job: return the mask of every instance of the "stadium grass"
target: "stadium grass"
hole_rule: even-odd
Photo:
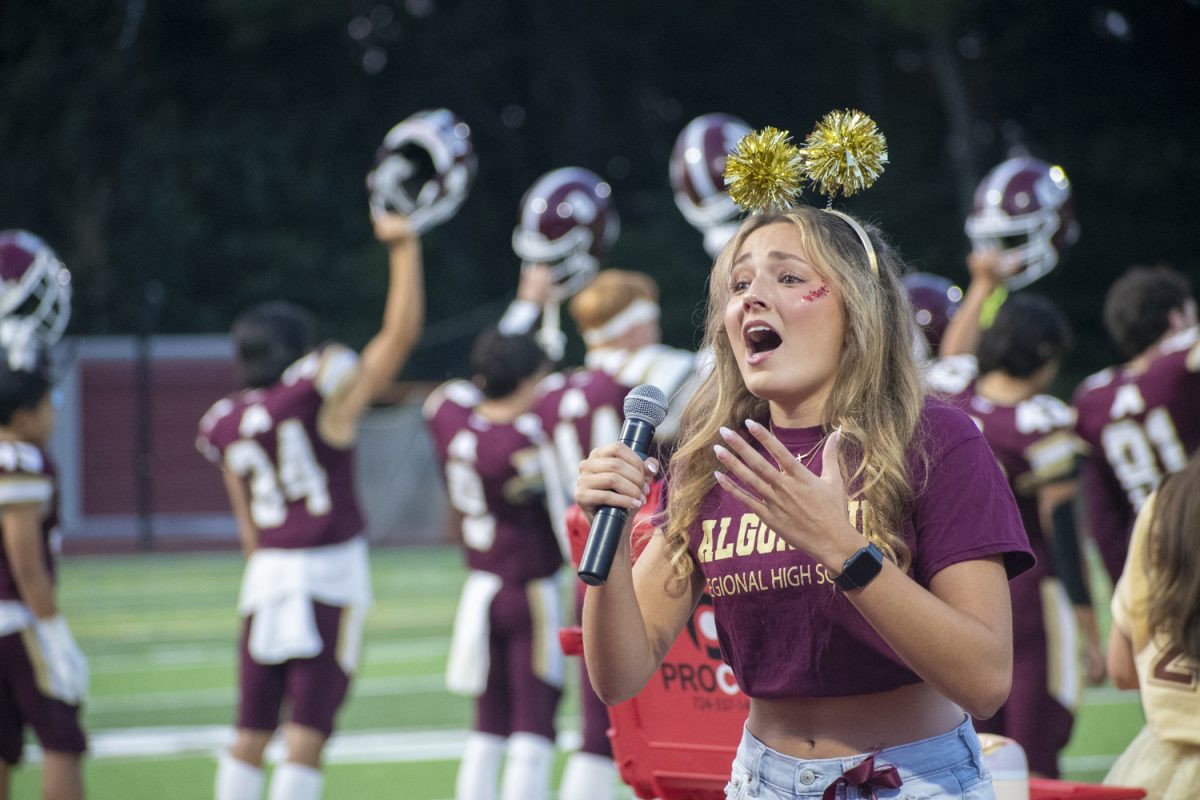
[[[236,598],[243,560],[236,552],[70,557],[61,564],[61,605],[92,666],[91,692],[84,719],[93,743],[85,774],[90,800],[211,799],[215,755],[230,738],[235,699]],[[375,548],[371,559],[376,602],[367,623],[365,660],[338,725],[347,746],[331,750],[326,772],[326,800],[397,797],[415,800],[445,800],[452,797],[458,747],[471,719],[471,703],[444,690],[442,679],[456,601],[465,575],[459,553],[451,547]],[[1064,778],[1095,782],[1143,724],[1135,693],[1088,689],[1072,741],[1063,755]],[[14,771],[13,798],[33,798],[41,794],[36,748],[29,748],[25,765]],[[560,730],[568,746],[577,729],[577,671],[568,668],[569,681],[560,714]],[[556,761],[555,786],[567,752],[564,748]]]

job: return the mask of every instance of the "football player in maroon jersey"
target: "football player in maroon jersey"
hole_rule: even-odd
[[[597,446],[617,440],[623,420],[623,400],[631,388],[643,383],[654,383],[673,401],[673,413],[658,429],[657,443],[671,442],[678,424],[678,411],[685,405],[696,369],[696,354],[661,344],[657,283],[645,273],[606,268],[586,287],[572,297],[567,308],[586,345],[585,367],[554,374],[543,383],[544,392],[535,408],[553,442],[560,484],[573,493],[580,462]],[[571,756],[564,771],[560,792],[564,800],[605,800],[614,796],[615,768],[607,735],[609,724],[606,706],[592,692],[585,665],[581,660],[581,704],[583,740],[579,751]],[[582,610],[583,583],[577,583],[577,622]]]
[[[56,563],[58,551],[56,472],[45,450],[55,420],[49,371],[33,334],[34,319],[0,319],[0,536],[3,546],[0,550],[0,798],[8,798],[10,769],[21,761],[25,728],[33,730],[43,750],[42,787],[43,797],[79,800],[85,796],[80,765],[87,741],[80,724],[80,710],[87,691],[88,665],[70,632],[56,597]]]
[[[446,680],[451,691],[475,698],[475,722],[457,773],[457,800],[547,800],[554,754],[555,715],[561,693],[564,660],[557,638],[561,620],[558,575],[564,556],[548,511],[544,469],[546,441],[538,418],[531,413],[539,383],[549,370],[551,363],[532,334],[505,335],[492,327],[479,336],[471,353],[472,381],[453,380],[434,391],[425,405],[426,420],[446,483],[453,526],[465,554],[469,573],[457,612]],[[503,791],[496,793],[503,760]]]
[[[904,265],[876,231],[842,213],[799,206],[750,216],[716,259],[710,278],[705,341],[715,362],[685,410],[666,480],[665,515],[631,570],[627,535],[623,536],[606,584],[587,588],[583,627],[584,650],[593,686],[607,703],[618,703],[642,689],[708,589],[713,599],[720,649],[751,704],[727,793],[731,797],[787,798],[903,786],[906,794],[969,798],[993,797],[992,785],[967,713],[986,718],[1003,706],[1011,684],[1012,636],[1008,581],[1034,564],[1011,491],[981,433],[961,410],[927,396],[912,349],[912,314],[900,276]],[[581,466],[576,497],[588,515],[601,506],[640,508],[657,466],[618,442],[599,445]]]
[[[978,352],[940,359],[927,371],[927,381],[967,412],[980,428],[1007,476],[1038,564],[1012,581],[1014,644],[1013,690],[1002,710],[990,719],[976,722],[977,730],[1009,736],[1024,748],[1031,772],[1043,777],[1058,777],[1057,756],[1069,739],[1080,688],[1075,631],[1077,624],[1085,639],[1089,681],[1096,684],[1105,676],[1098,627],[1082,572],[1071,510],[1076,492],[1077,457],[1081,446],[1074,434],[1074,413],[1067,404],[1045,392],[1055,376],[1072,337],[1066,317],[1047,298],[1022,292],[1009,297],[979,339]],[[971,305],[953,324],[978,326],[977,306]],[[970,292],[988,280],[981,278],[973,281]],[[988,286],[972,295],[991,294]]]
[[[1200,443],[1200,414],[1195,413],[1200,392],[1200,332],[1197,328],[1197,309],[1190,282],[1183,274],[1166,266],[1130,268],[1107,292],[1103,316],[1106,329],[1127,361],[1087,377],[1075,391],[1073,403],[1077,413],[1076,430],[1090,448],[1082,479],[1087,521],[1109,574],[1115,583],[1123,567],[1134,516],[1165,474],[1179,471]]]
[[[262,760],[265,747],[282,721],[287,759],[275,768],[269,791],[270,800],[316,800],[322,791],[321,756],[358,661],[364,616],[371,599],[362,515],[354,493],[353,458],[356,423],[375,397],[389,386],[417,341],[422,326],[424,299],[420,243],[405,217],[378,213],[374,219],[376,237],[388,246],[390,279],[381,328],[359,355],[339,343],[313,347],[311,317],[301,309],[284,302],[263,303],[241,314],[232,330],[246,388],[216,402],[201,420],[197,444],[200,451],[221,469],[247,559],[239,605],[243,616],[237,732],[232,749],[220,759],[216,780],[216,800],[258,800],[263,788]],[[290,708],[290,718],[280,720],[283,707]]]

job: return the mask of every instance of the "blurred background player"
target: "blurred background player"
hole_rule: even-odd
[[[561,622],[558,575],[564,557],[548,512],[541,451],[545,443],[540,421],[531,412],[539,385],[552,365],[532,334],[506,335],[491,327],[477,338],[471,357],[473,380],[444,383],[428,399],[424,412],[446,483],[451,517],[470,570],[457,611],[447,674],[449,690],[475,698],[475,721],[457,774],[457,800],[547,800],[554,755],[555,715],[561,694],[564,660],[557,638]],[[496,795],[502,760],[504,764],[503,789]]]
[[[0,798],[7,799],[11,768],[21,761],[25,728],[32,729],[42,749],[42,796],[48,800],[78,800],[84,796],[81,762],[87,742],[79,720],[88,685],[88,663],[72,636],[56,598],[55,577],[58,552],[56,473],[46,450],[55,419],[49,370],[33,318],[8,316],[0,320],[0,530],[4,545],[0,552]]]
[[[219,762],[216,779],[216,800],[259,800],[263,785],[263,753],[287,706],[291,715],[282,726],[288,757],[274,769],[269,796],[273,800],[315,800],[322,792],[321,756],[357,664],[364,617],[371,598],[363,518],[353,488],[353,463],[356,423],[375,397],[389,386],[417,341],[422,325],[424,296],[420,244],[406,217],[380,213],[374,217],[375,237],[388,245],[390,278],[381,328],[359,356],[339,343],[313,347],[313,321],[307,312],[287,302],[267,302],[242,313],[232,330],[245,388],[217,402],[202,419],[197,443],[200,451],[222,470],[247,561],[239,604],[244,619],[240,645],[239,706],[235,743]]]
[[[709,113],[692,119],[678,135],[670,156],[669,178],[675,202],[685,219],[702,234],[705,251],[714,259],[737,228],[742,213],[726,191],[724,177],[727,156],[751,129],[743,120],[725,113]]]
[[[1196,413],[1200,390],[1200,337],[1197,330],[1197,309],[1190,282],[1183,274],[1166,266],[1130,268],[1107,292],[1103,317],[1106,330],[1127,361],[1090,376],[1076,389],[1073,400],[1077,415],[1077,431],[1090,449],[1083,476],[1085,506],[1088,523],[1110,577],[1115,583],[1124,564],[1133,518],[1163,476],[1180,470],[1200,443],[1200,414]]]
[[[632,387],[649,382],[661,388],[670,400],[672,412],[656,432],[657,444],[669,443],[678,427],[678,415],[695,385],[696,354],[662,345],[659,323],[658,286],[646,273],[607,268],[569,301],[569,312],[586,345],[585,367],[551,375],[544,383],[544,393],[537,402],[535,410],[552,439],[562,486],[573,493],[581,461],[598,445],[614,441],[620,436],[624,398]],[[609,724],[606,706],[595,696],[581,658],[581,711],[583,723],[583,740],[579,751],[569,758],[559,791],[564,800],[602,800],[613,797],[615,772],[607,731]],[[580,620],[583,584],[576,581],[576,622]]]
[[[937,361],[926,374],[932,388],[945,392],[974,419],[1000,463],[1012,489],[1037,565],[1010,582],[1013,605],[1014,667],[1011,694],[999,713],[985,721],[976,721],[977,730],[1011,737],[1024,748],[1031,772],[1044,777],[1058,777],[1057,754],[1068,742],[1081,689],[1077,663],[1076,620],[1085,635],[1089,677],[1095,683],[1104,677],[1096,619],[1086,593],[1082,602],[1068,595],[1059,579],[1061,560],[1055,541],[1076,542],[1069,508],[1076,493],[1078,443],[1073,432],[1074,415],[1066,403],[1046,393],[1072,340],[1067,318],[1046,298],[1021,292],[1009,297],[997,312],[992,326],[982,332],[976,356],[964,355]],[[960,312],[952,324],[978,324],[968,313]],[[1077,556],[1068,560],[1067,569],[1074,576],[1081,564]]]
[[[1112,598],[1113,624],[1109,640],[1108,665],[1116,686],[1122,689],[1139,689],[1147,724],[1111,768],[1104,783],[1146,788],[1148,797],[1158,800],[1182,800],[1195,797],[1200,783],[1200,559],[1200,453],[1196,453],[1179,472],[1166,477],[1138,514],[1126,563]]]

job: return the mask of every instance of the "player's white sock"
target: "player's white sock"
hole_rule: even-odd
[[[616,785],[616,764],[610,757],[585,752],[577,751],[568,758],[561,781],[559,793],[560,800],[614,800]]]
[[[264,783],[263,770],[236,758],[226,752],[219,757],[215,783],[215,800],[260,800]]]
[[[548,800],[549,794],[550,775],[554,756],[554,743],[545,737],[529,733],[516,733],[510,736],[502,786],[502,800]]]
[[[457,775],[456,786],[456,800],[496,800],[500,768],[507,742],[503,737],[479,732],[472,732],[467,739]]]
[[[309,766],[288,762],[282,762],[275,767],[271,781],[268,800],[319,800],[323,786],[323,776],[319,770]]]

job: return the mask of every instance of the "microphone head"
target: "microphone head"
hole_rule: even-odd
[[[664,421],[668,412],[667,398],[664,392],[658,387],[652,384],[642,384],[632,389],[627,395],[623,404],[623,410],[625,418],[635,418],[643,420],[656,427]]]

